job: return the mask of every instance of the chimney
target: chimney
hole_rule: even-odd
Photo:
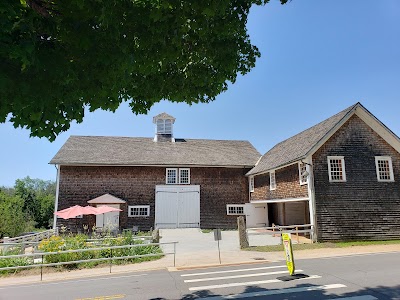
[[[173,137],[173,125],[175,121],[175,118],[168,114],[164,112],[154,117],[153,118],[153,123],[156,124],[156,128],[154,140],[156,142],[173,142],[175,141]]]

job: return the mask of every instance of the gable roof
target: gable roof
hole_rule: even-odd
[[[203,166],[236,167],[253,167],[261,155],[248,141],[216,140],[194,139],[178,139],[174,142],[156,142],[151,138],[112,137],[100,136],[71,136],[61,148],[50,162],[50,164],[71,165],[119,165],[142,166]]]
[[[103,195],[93,199],[92,199],[86,202],[88,203],[91,204],[122,204],[126,203],[126,201],[114,196],[110,194],[107,193]]]
[[[301,160],[312,154],[336,132],[352,115],[356,114],[373,129],[393,147],[400,152],[400,139],[382,123],[358,102],[342,111],[310,128],[305,130],[294,136],[279,143],[263,155],[255,167],[245,175],[252,175],[269,172],[269,171],[283,167]]]
[[[164,112],[162,113],[161,113],[153,117],[153,123],[156,123],[156,120],[161,119],[171,119],[172,121],[172,123],[174,123],[176,119],[172,116]]]

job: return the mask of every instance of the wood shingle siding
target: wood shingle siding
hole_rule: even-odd
[[[318,241],[339,240],[375,240],[396,239],[400,238],[400,154],[394,149],[357,116],[353,115],[313,156],[314,174],[318,236]],[[327,156],[344,156],[346,171],[346,182],[329,182]],[[375,165],[375,156],[390,156],[392,159],[394,175],[394,182],[378,182]]]
[[[276,190],[270,190],[269,173],[254,176],[255,184],[254,191],[251,195],[251,200],[269,200],[276,199],[295,198],[308,197],[308,189],[307,184],[300,185],[299,178],[298,164],[294,164],[281,169],[275,170],[276,182]]]
[[[147,230],[154,226],[155,208],[155,185],[165,185],[165,168],[161,167],[95,166],[61,166],[59,188],[59,210],[75,205],[87,205],[87,201],[107,193],[111,194],[126,201],[126,205],[121,205],[120,222],[120,228],[131,228],[138,225],[140,230]],[[191,184],[200,186],[200,204],[201,208],[200,219],[201,228],[236,228],[236,216],[226,216],[226,204],[243,204],[248,202],[248,184],[245,175],[249,168],[190,168]],[[127,208],[132,205],[150,205],[150,217],[127,217]],[[85,216],[81,219],[68,220],[58,219],[57,226],[64,225],[74,228],[77,221],[80,229],[85,224],[94,225],[94,216]]]

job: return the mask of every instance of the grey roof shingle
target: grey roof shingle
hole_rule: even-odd
[[[361,103],[357,103],[344,110],[308,129],[305,130],[294,136],[279,143],[266,153],[262,157],[256,166],[247,173],[247,175],[252,175],[266,172],[299,160],[305,157],[312,148],[332,130],[335,126],[337,124]]]
[[[154,142],[152,138],[113,137],[99,136],[71,136],[61,148],[50,162],[51,164],[72,165],[153,165],[180,166],[180,165],[195,166],[246,166],[250,167],[254,166],[261,155],[248,141],[216,140],[194,139],[176,139],[176,142]]]

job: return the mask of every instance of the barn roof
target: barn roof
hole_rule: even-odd
[[[342,111],[323,121],[314,126],[299,133],[279,143],[262,156],[260,160],[254,168],[247,173],[247,175],[252,175],[264,173],[280,168],[299,161],[314,152],[346,121],[355,113],[359,116],[390,144],[398,151],[400,150],[400,139],[358,102]]]
[[[156,142],[151,138],[118,137],[106,136],[71,136],[62,147],[50,162],[51,164],[70,165],[120,165],[143,166],[190,166],[253,167],[261,155],[248,141],[224,140],[188,139],[175,139],[175,142]]]

